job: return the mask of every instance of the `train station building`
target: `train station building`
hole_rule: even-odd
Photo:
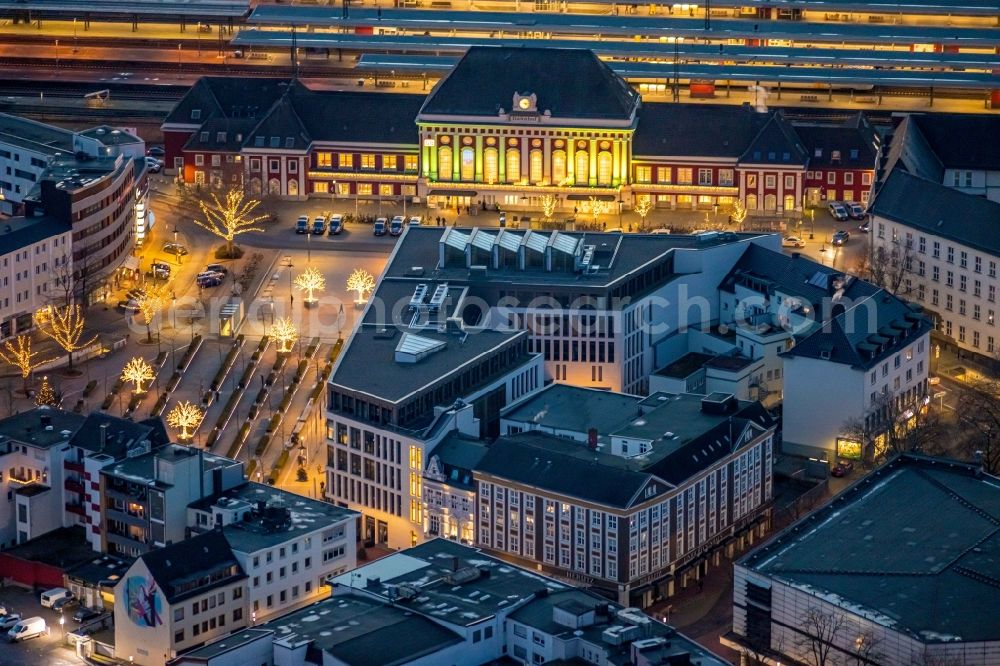
[[[573,49],[473,47],[427,96],[359,91],[315,91],[297,81],[204,78],[173,109],[163,125],[168,168],[187,184],[218,189],[240,183],[253,196],[342,199],[348,206],[366,201],[420,203],[441,209],[542,210],[584,214],[599,204],[605,213],[632,208],[645,198],[656,208],[709,211],[724,215],[740,200],[751,215],[784,216],[836,199],[866,202],[880,148],[878,137],[863,113],[801,114],[739,106],[645,103],[628,83],[590,50]]]

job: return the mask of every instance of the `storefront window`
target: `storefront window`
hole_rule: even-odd
[[[443,146],[439,148],[438,167],[438,180],[452,180],[452,149],[447,146]]]
[[[598,184],[604,186],[610,186],[612,183],[612,168],[613,162],[611,152],[601,152],[598,156]]]
[[[575,181],[577,185],[587,185],[589,181],[589,156],[585,150],[579,150],[575,155]]]
[[[529,157],[530,171],[530,181],[533,183],[539,183],[543,178],[543,158],[541,150],[532,150]]]
[[[515,183],[521,180],[520,169],[520,151],[515,149],[509,149],[506,154],[506,173],[508,182]]]
[[[552,157],[552,182],[559,185],[566,177],[566,151],[558,150],[553,152]]]
[[[860,441],[844,438],[837,438],[836,442],[837,450],[837,455],[839,459],[861,460],[862,447]]]
[[[474,180],[475,174],[475,156],[474,149],[470,147],[465,147],[461,149],[461,163],[460,167],[461,171],[461,179],[464,181],[470,181]]]
[[[487,148],[484,152],[484,175],[486,183],[494,183],[499,180],[498,169],[498,152],[496,148]]]

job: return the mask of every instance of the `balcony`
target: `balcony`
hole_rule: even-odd
[[[134,514],[124,511],[106,507],[105,512],[106,517],[110,520],[115,520],[127,525],[143,528],[147,527],[147,522],[144,516]]]
[[[74,462],[68,459],[64,460],[64,469],[74,472],[81,475],[84,473],[84,466],[82,462]]]
[[[82,495],[85,495],[85,488],[81,480],[73,477],[67,477],[64,481],[64,488],[69,491]]]
[[[86,512],[85,508],[83,504],[75,503],[66,503],[65,508],[67,512],[75,514],[85,518]]]

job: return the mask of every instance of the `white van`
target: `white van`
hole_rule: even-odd
[[[72,593],[65,588],[60,587],[51,589],[42,593],[40,598],[40,602],[43,607],[52,608],[55,603],[61,599],[71,597]]]
[[[10,642],[17,642],[40,636],[46,634],[47,628],[45,620],[40,617],[32,617],[19,622],[7,632],[7,637]]]

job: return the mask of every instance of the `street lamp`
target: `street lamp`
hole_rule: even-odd
[[[202,23],[199,21],[196,26],[197,36],[196,34],[197,44],[197,53],[199,60],[201,56],[201,49],[200,40],[201,42],[200,36],[202,27]]]
[[[73,53],[78,53],[77,30],[77,18],[74,18],[73,20],[74,40]]]
[[[61,633],[64,637],[65,635],[65,628],[64,630],[65,619],[63,614],[61,610],[60,612],[59,623],[60,625]]]

